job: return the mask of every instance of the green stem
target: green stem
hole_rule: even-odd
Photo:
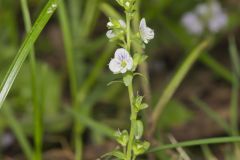
[[[131,110],[131,126],[129,140],[127,148],[127,160],[131,160],[132,154],[132,147],[134,139],[135,131],[135,129],[134,125],[136,121],[137,116],[137,112],[134,111],[133,100],[134,99],[133,88],[132,83],[128,86],[129,100],[130,98]]]
[[[129,13],[126,13],[126,18],[127,32],[127,49],[130,53],[131,47],[131,18]]]
[[[65,47],[66,56],[67,60],[67,65],[70,82],[70,87],[72,100],[72,104],[75,111],[76,112],[78,112],[79,106],[78,108],[77,101],[77,80],[74,67],[73,48],[73,44],[70,29],[66,11],[65,5],[63,1],[60,1],[59,4],[59,17],[63,34],[63,39]],[[82,144],[81,131],[81,127],[80,123],[76,120],[75,119],[73,134],[74,138],[75,150],[75,160],[81,160],[82,156]]]
[[[135,127],[134,125],[136,121],[137,115],[137,114],[134,110],[133,102],[134,96],[133,90],[133,86],[132,82],[131,82],[128,87],[129,98],[130,102],[131,110],[131,118],[130,116],[131,121],[131,125],[129,139],[127,147],[127,151],[126,160],[131,160],[132,156],[132,148],[134,139],[135,131]],[[130,13],[126,12],[126,19],[127,31],[126,35],[127,41],[127,47],[126,47],[129,53],[130,53],[131,49],[131,20]]]
[[[34,47],[33,47],[30,54],[30,66],[31,70],[32,88],[32,94],[34,110],[34,136],[35,150],[34,159],[37,160],[41,160],[42,158],[42,153],[41,155],[42,149],[42,110],[40,105],[39,104],[39,97],[37,83],[37,77],[35,52]],[[27,2],[26,0],[21,0],[21,4],[23,15],[25,26],[26,31],[29,33],[32,27],[30,15]]]

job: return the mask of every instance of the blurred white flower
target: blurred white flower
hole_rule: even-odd
[[[133,60],[132,58],[126,49],[122,48],[118,49],[117,49],[115,53],[114,58],[110,61],[109,65],[109,69],[115,74],[121,73],[125,73],[130,70],[132,69],[133,65]]]
[[[186,29],[192,34],[199,35],[202,33],[204,28],[203,29],[203,25],[200,20],[199,17],[192,12],[187,12],[183,17],[181,21],[181,22]]]
[[[208,27],[211,32],[215,33],[219,32],[222,28],[226,27],[228,20],[228,18],[226,14],[224,13],[219,13],[217,16],[216,14],[214,18],[213,16],[213,18],[209,20]]]
[[[154,38],[154,34],[155,35],[153,30],[146,25],[146,21],[144,17],[143,19],[141,19],[139,28],[140,32],[140,35],[143,41],[143,42],[147,44],[148,42]]]
[[[182,23],[185,28],[191,33],[194,34],[199,35],[206,29],[211,32],[214,33],[216,33],[222,30],[227,25],[228,21],[228,17],[226,13],[223,10],[220,4],[220,3],[215,0],[212,0],[212,1],[208,3],[204,3],[197,5],[195,9],[191,12],[185,13],[182,19]]]
[[[107,30],[106,36],[110,39],[114,38],[116,35],[113,31],[114,30],[109,30],[108,32]]]
[[[122,28],[126,28],[126,24],[125,21],[121,20],[118,21]]]

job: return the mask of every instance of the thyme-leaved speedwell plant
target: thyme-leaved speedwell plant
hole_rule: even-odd
[[[106,36],[112,41],[117,41],[120,47],[115,52],[114,56],[111,60],[109,64],[109,69],[115,74],[122,74],[122,81],[128,89],[131,111],[130,119],[131,123],[130,127],[130,131],[124,130],[122,131],[118,130],[115,135],[117,141],[122,147],[104,155],[103,157],[114,157],[121,160],[135,160],[137,156],[142,154],[146,152],[150,146],[150,143],[142,139],[144,129],[142,121],[139,119],[138,114],[141,110],[145,109],[149,106],[143,102],[143,97],[135,93],[133,87],[133,80],[135,75],[142,75],[136,72],[137,66],[147,59],[147,56],[141,53],[133,53],[132,48],[132,44],[139,44],[144,49],[146,44],[154,38],[154,31],[147,26],[145,18],[142,19],[139,25],[139,29],[137,33],[134,33],[132,27],[132,21],[134,17],[136,10],[136,0],[116,0],[120,6],[124,9],[125,15],[125,19],[115,19],[110,17],[107,26],[109,30],[107,31]]]

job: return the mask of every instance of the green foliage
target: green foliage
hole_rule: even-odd
[[[186,106],[180,102],[176,100],[172,100],[167,104],[166,108],[163,112],[162,116],[159,119],[158,123],[158,127],[161,128],[165,129],[170,128],[175,126],[179,126],[186,123],[187,121],[191,120],[192,117],[193,119],[193,113],[189,110],[188,110]]]

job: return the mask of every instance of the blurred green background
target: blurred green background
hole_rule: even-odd
[[[114,16],[114,11],[109,7],[113,6],[115,10],[121,10],[113,0],[65,0],[65,13],[58,9],[46,26],[35,44],[36,67],[39,102],[42,110],[43,136],[42,142],[43,146],[43,159],[56,160],[68,160],[74,159],[72,132],[75,120],[79,122],[83,144],[83,160],[92,160],[98,158],[103,154],[116,147],[112,134],[113,130],[128,128],[129,124],[129,103],[126,89],[120,84],[106,85],[111,81],[119,78],[108,71],[108,64],[116,48],[115,42],[109,42],[105,34],[107,30],[106,25],[109,16]],[[236,0],[222,0],[221,3],[229,18],[228,26],[218,34],[214,35],[215,40],[208,51],[203,53],[187,74],[174,95],[163,111],[157,122],[157,129],[154,135],[155,143],[160,144],[169,143],[168,134],[172,135],[179,141],[222,136],[229,136],[228,132],[221,125],[224,118],[228,123],[231,119],[231,113],[230,109],[234,82],[233,64],[229,50],[229,37],[236,37],[236,46],[240,46],[240,17],[240,2]],[[150,100],[150,110],[155,106],[162,92],[190,51],[202,41],[206,35],[194,36],[188,33],[181,23],[183,14],[193,9],[196,5],[206,1],[202,0],[141,0],[140,14],[147,19],[149,26],[155,30],[155,38],[146,49],[150,85],[152,96]],[[22,134],[31,147],[34,142],[34,112],[32,100],[31,64],[29,56],[24,63],[8,95],[3,107],[0,111],[0,159],[7,160],[14,159],[24,159],[23,142],[19,141]],[[20,1],[12,0],[0,0],[0,79],[2,83],[6,73],[26,35]],[[76,78],[76,86],[72,89],[69,73],[69,64],[67,52],[66,29],[64,32],[64,23],[68,25],[71,49],[73,54],[72,71]],[[29,7],[32,23],[36,20],[47,0],[27,0]],[[224,151],[231,150],[232,145],[214,145],[210,148],[217,159],[228,159]],[[205,159],[200,147],[193,147],[186,150],[194,160]],[[155,153],[155,159],[176,159],[176,152],[172,151]],[[81,100],[77,105],[79,112],[72,111],[73,101],[72,90],[76,91]],[[143,93],[140,78],[137,78],[135,85],[139,93]],[[63,22],[65,18],[60,15],[64,14],[67,21]],[[216,121],[220,116],[221,122]],[[145,121],[148,119],[142,115]]]

